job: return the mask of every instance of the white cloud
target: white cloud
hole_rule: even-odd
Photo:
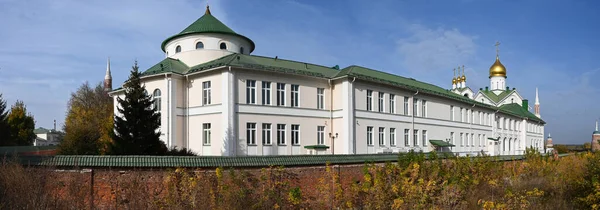
[[[477,36],[473,36],[461,33],[458,29],[442,29],[444,28],[431,29],[417,24],[408,27],[411,36],[407,38],[402,38],[397,41],[397,52],[401,58],[402,64],[406,69],[413,72],[434,73],[442,70],[447,71],[454,66],[462,65],[469,62],[472,56],[476,54],[477,46],[475,43]]]

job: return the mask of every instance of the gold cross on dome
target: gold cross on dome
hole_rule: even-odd
[[[499,55],[499,48],[500,42],[497,41],[495,45],[496,46],[497,56]]]

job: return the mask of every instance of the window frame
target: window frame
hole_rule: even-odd
[[[396,128],[390,128],[390,136],[389,134],[390,138],[390,146],[392,147],[396,146]]]
[[[202,83],[203,91],[203,98],[202,105],[210,105],[211,103],[211,81],[205,81]]]
[[[262,105],[272,105],[271,90],[271,82],[269,81],[262,81],[261,84],[261,92],[262,96],[261,99]]]
[[[227,50],[228,47],[226,43],[225,42],[221,42],[219,45],[219,49],[222,50]]]
[[[385,112],[385,105],[384,101],[385,97],[385,93],[383,92],[378,92],[378,112]]]
[[[203,128],[203,146],[210,146],[211,144],[211,123],[205,123],[201,124],[203,125],[202,130]]]
[[[317,88],[317,109],[324,109],[324,88]]]
[[[299,92],[300,86],[296,84],[292,84],[290,85],[291,93],[291,102],[290,106],[293,107],[299,107],[299,99],[300,95]]]
[[[396,106],[395,99],[396,101],[395,97],[395,94],[389,94],[389,113],[394,114],[396,113],[395,106]]]
[[[254,123],[248,122],[247,125],[246,132],[247,130],[246,135],[247,145],[252,146],[256,146],[256,123]]]
[[[272,144],[272,124],[270,123],[262,123],[262,144],[264,145],[271,146]]]
[[[286,124],[277,124],[277,145],[280,146],[285,146],[286,144]]]
[[[196,41],[195,49],[204,49],[204,45],[202,41],[198,41],[197,43]],[[202,45],[199,47],[198,44]]]
[[[366,104],[367,102],[366,107],[367,105],[366,110],[369,111],[373,111],[373,95],[372,97],[373,93],[373,90],[367,90],[367,99]]]
[[[325,145],[325,137],[324,132],[325,134],[325,126],[317,126],[317,145]]]
[[[410,129],[404,129],[404,138],[405,146],[410,146]]]
[[[428,143],[427,140],[428,142],[427,138],[428,140],[427,135],[427,130],[422,130],[421,133],[423,146],[428,146]]]
[[[276,88],[277,93],[277,97],[276,98],[277,102],[277,106],[285,106],[285,95],[286,97],[285,90],[286,84],[284,83],[276,83],[277,89]]]
[[[300,145],[300,125],[298,124],[292,124],[291,127],[291,136],[292,146],[296,146]]]
[[[367,126],[367,146],[374,146],[373,137],[373,128],[375,127],[371,126]]]
[[[246,80],[246,103],[249,104],[256,104],[256,80]]]
[[[385,127],[379,127],[378,134],[379,147],[380,146],[385,146]]]

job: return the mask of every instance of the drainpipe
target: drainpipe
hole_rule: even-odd
[[[190,84],[188,75],[186,75],[186,110],[185,114],[186,120],[186,130],[185,134],[186,138],[186,148],[189,149],[189,117],[190,119],[189,112],[189,108],[190,110],[189,103],[189,94]]]
[[[166,114],[167,112],[166,119],[166,137],[167,147],[170,148],[172,143],[171,142],[170,131],[169,133],[170,126],[169,128],[170,123],[169,119],[170,115],[170,102],[169,100],[171,96],[170,90],[170,86],[168,76],[166,73],[164,74],[167,88],[167,94],[168,94],[166,98],[167,102],[167,109]],[[162,119],[162,116],[161,117]]]
[[[415,111],[414,109],[415,107],[414,102],[415,104],[414,96],[415,96],[419,93],[418,89],[412,96],[411,99],[413,107],[413,108],[412,112],[413,111],[411,115],[412,120],[411,125],[412,129],[413,137],[414,138],[414,127],[415,129],[414,125]],[[413,147],[417,145],[414,145],[415,140],[413,139]],[[409,137],[411,135],[410,131],[409,133]],[[410,145],[410,142],[409,143]]]
[[[333,102],[333,96],[331,79],[328,79],[330,94],[330,103],[327,105],[331,106],[329,108],[330,116],[329,121],[330,119],[330,137],[332,146],[332,154],[335,154],[335,137],[331,137],[333,134],[334,133],[333,130],[334,129],[332,108]]]

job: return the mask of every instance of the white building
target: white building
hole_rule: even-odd
[[[207,8],[205,15],[178,34],[166,39],[161,46],[166,58],[144,72],[142,80],[148,92],[153,95],[157,107],[161,114],[161,138],[169,147],[188,148],[202,155],[233,156],[256,155],[291,155],[312,153],[331,154],[363,154],[370,153],[443,150],[458,153],[462,155],[482,152],[493,155],[522,154],[526,147],[533,146],[543,152],[544,121],[539,117],[539,104],[536,99],[537,116],[528,111],[528,102],[514,89],[506,87],[506,70],[498,58],[490,69],[490,88],[481,89],[476,95],[466,84],[464,73],[459,80],[454,78],[452,91],[417,80],[353,65],[343,69],[269,57],[251,55],[255,47],[252,40],[233,31],[214,17]],[[116,89],[109,93],[115,98],[124,96],[124,89]]]
[[[33,130],[36,135],[36,137],[33,143],[33,146],[52,146],[59,145],[62,140],[63,134],[58,131],[54,129],[46,129],[41,127]]]

